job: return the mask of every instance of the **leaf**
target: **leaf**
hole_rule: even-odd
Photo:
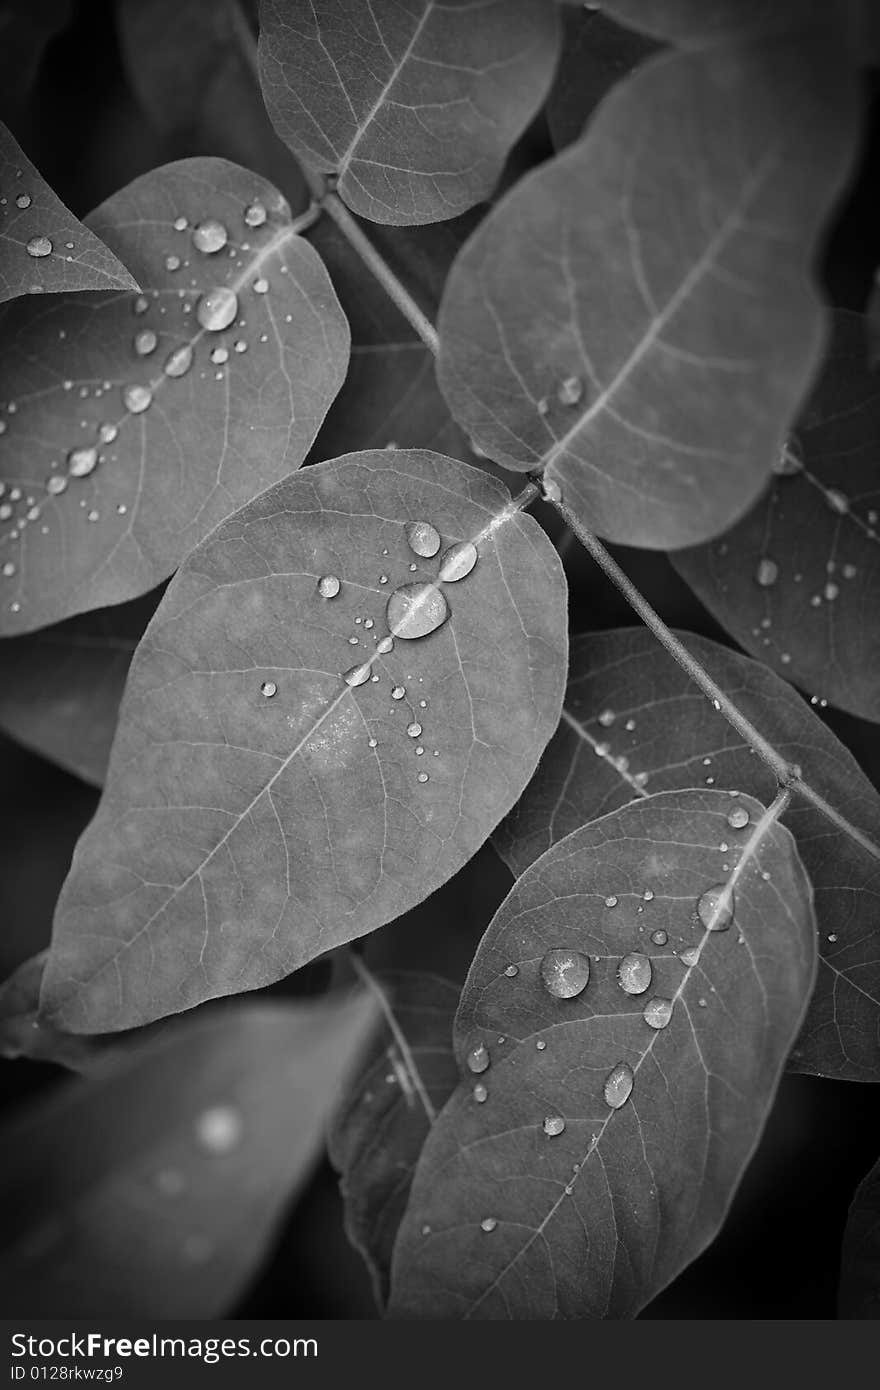
[[[0,10],[0,97],[4,117],[22,106],[34,82],[47,44],[70,23],[71,0],[27,0],[4,0]]]
[[[9,735],[93,785],[100,786],[104,780],[124,686],[132,656],[161,595],[155,591],[138,600],[80,615],[41,631],[5,641],[2,648],[3,681],[0,685],[0,725]]]
[[[328,1141],[329,1158],[341,1177],[340,1187],[345,1204],[347,1234],[370,1268],[377,1303],[381,1308],[388,1298],[392,1249],[408,1197],[412,1175],[433,1120],[457,1085],[458,1071],[452,1051],[452,1024],[459,997],[459,987],[437,976],[405,971],[389,971],[378,978],[410,1053],[404,1057],[388,1026],[378,1035],[358,1074],[353,1077],[337,1110]]]
[[[261,0],[260,71],[266,106],[280,136],[312,172],[334,176],[339,193],[352,210],[374,221],[396,225],[433,222],[458,215],[491,193],[510,148],[542,105],[552,78],[559,45],[555,7],[544,0],[487,0],[476,6],[469,0],[421,0],[402,6],[393,0],[312,0],[308,6],[277,0]]]
[[[845,177],[855,134],[853,85],[830,40],[794,51],[780,42],[665,55],[649,61],[605,98],[580,142],[524,178],[484,221],[460,254],[447,284],[440,316],[439,383],[459,424],[503,467],[543,471],[576,515],[611,540],[654,548],[681,546],[715,534],[739,515],[760,491],[820,355],[822,331],[821,309],[809,277],[816,236]]]
[[[737,800],[753,822],[742,833],[729,830],[729,794],[692,788],[634,802],[564,838],[527,870],[497,912],[477,952],[462,994],[453,1037],[464,1079],[426,1139],[393,1258],[391,1314],[400,1317],[541,1319],[631,1317],[707,1245],[718,1229],[761,1132],[787,1052],[806,1005],[815,972],[815,937],[810,888],[789,834],[751,797]],[[734,894],[733,929],[722,930],[727,890]],[[575,952],[558,974],[545,953]],[[667,1026],[648,1026],[646,1007],[658,1021],[672,1005]],[[714,884],[719,889],[713,912],[701,904]],[[637,979],[649,958],[652,980]],[[489,1092],[480,1104],[474,1080]]]
[[[187,560],[170,585],[131,666],[102,805],[78,846],[58,906],[42,1004],[54,1025],[73,1032],[109,1031],[134,1026],[217,995],[262,987],[333,947],[370,932],[417,904],[466,863],[522,792],[559,718],[567,648],[564,576],[556,553],[537,523],[517,509],[502,486],[473,468],[425,451],[370,451],[315,466],[269,490],[214,532]],[[390,629],[385,609],[393,595],[416,631],[447,602],[452,617],[424,638],[395,637],[392,651],[377,651]],[[471,573],[438,589],[433,583],[448,545],[471,540],[480,556]],[[407,524],[424,520],[439,530],[440,555],[423,559],[407,544]],[[400,585],[426,586],[410,609]]]
[[[45,291],[67,291],[137,289],[139,285],[112,250],[66,208],[25,155],[5,126],[0,123],[0,302]],[[45,306],[27,306],[31,314],[45,313]]]
[[[718,789],[739,790],[768,802],[775,791],[775,778],[646,629],[637,628],[581,636],[572,641],[568,686],[562,720],[527,791],[492,840],[514,874],[521,874],[540,854],[576,828],[638,797],[705,783]],[[788,686],[761,665],[692,633],[679,634],[690,652],[785,759],[802,767],[804,779],[856,828],[858,839],[849,835],[802,798],[796,799],[782,820],[794,837],[813,886],[821,952],[816,986],[797,1045],[789,1060],[789,1070],[859,1081],[880,1081],[880,950],[876,906],[880,885],[880,798],[849,752]]]
[[[9,1316],[215,1318],[223,1315],[246,1286],[264,1256],[281,1212],[316,1160],[337,1089],[368,1038],[376,1019],[372,1002],[361,999],[313,1004],[242,1004],[177,1024],[151,1050],[108,1079],[66,1086],[3,1131],[4,1168],[0,1202],[0,1292]]]
[[[7,342],[0,393],[7,405],[0,417],[0,472],[8,480],[0,508],[0,612],[6,632],[30,631],[78,612],[132,598],[161,582],[217,523],[302,462],[347,371],[349,332],[320,257],[297,233],[282,196],[258,176],[218,159],[198,159],[172,164],[138,179],[99,208],[89,222],[126,259],[147,291],[143,296],[108,295],[19,302],[6,308],[0,326]],[[223,247],[213,252],[198,250],[192,236],[206,224]]]
[[[661,39],[689,45],[709,42],[732,41],[795,32],[821,25],[825,17],[822,13],[824,6],[804,5],[802,0],[602,0],[602,9],[616,21]],[[826,8],[836,13],[836,27],[843,29],[846,21],[842,6],[831,5]]]
[[[657,42],[614,23],[599,11],[580,8],[578,12],[563,10],[564,37],[561,57],[547,106],[547,116],[554,147],[559,151],[574,142],[581,133],[589,116],[615,84],[627,76],[643,61],[657,51]]]
[[[779,467],[796,471],[775,474],[769,489],[741,522],[712,544],[673,555],[673,564],[706,606],[745,649],[806,690],[822,707],[827,701],[860,716],[880,721],[880,632],[874,618],[880,598],[880,489],[876,461],[880,414],[880,377],[868,366],[864,320],[858,315],[838,310],[824,369],[795,434],[780,454]]]
[[[857,1189],[850,1207],[843,1242],[838,1317],[848,1319],[877,1319],[880,1315],[880,1161],[868,1173]]]

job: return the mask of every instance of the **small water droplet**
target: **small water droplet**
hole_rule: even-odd
[[[79,478],[87,476],[94,470],[98,461],[98,451],[93,445],[74,449],[68,453],[68,469],[71,476]]]
[[[264,681],[261,686],[261,692],[264,697],[269,698],[274,697],[277,692],[277,684],[273,681]]]
[[[604,709],[598,716],[598,723],[605,728],[609,727],[614,723],[616,716],[614,711],[610,709]]]
[[[233,322],[238,312],[238,302],[236,294],[227,286],[218,286],[203,294],[198,301],[196,316],[199,323],[206,331],[215,332],[224,330]]]
[[[341,587],[341,582],[337,576],[328,574],[320,577],[317,584],[317,590],[319,595],[326,599],[331,599],[335,597],[339,594]]]
[[[490,1065],[490,1056],[485,1043],[479,1042],[467,1053],[466,1062],[468,1068],[472,1073],[480,1074],[486,1071]]]
[[[493,1217],[486,1217],[481,1220],[480,1225],[482,1230],[487,1233],[490,1233],[495,1230],[498,1224],[497,1219]]]
[[[561,948],[555,948],[548,951],[542,959],[540,966],[540,974],[544,987],[552,997],[562,999],[574,998],[583,992],[589,982],[590,976],[590,965],[588,957],[579,951]]]
[[[210,360],[216,365],[223,365],[228,361],[229,355],[228,349],[224,346],[219,346],[212,349],[210,353]]]
[[[652,967],[649,959],[642,953],[630,953],[620,960],[617,970],[617,978],[620,988],[628,994],[633,995],[643,994],[649,987],[652,979]]]
[[[644,890],[643,895],[643,899],[646,903],[654,900],[655,895],[652,889],[649,888]]]
[[[671,1019],[673,1010],[673,1004],[671,1000],[659,997],[654,997],[647,1003],[643,1012],[643,1018],[648,1025],[657,1030],[664,1028],[668,1025]]]
[[[261,226],[267,221],[267,211],[265,207],[262,203],[255,201],[246,208],[244,214],[244,220],[247,226],[254,228]]]
[[[488,1090],[484,1083],[476,1083],[473,1089],[473,1098],[477,1104],[482,1104],[488,1099]]]
[[[153,330],[145,329],[136,334],[133,343],[135,353],[139,356],[146,356],[152,353],[156,348],[158,341],[157,335]]]
[[[27,254],[33,258],[43,258],[52,254],[53,250],[53,243],[47,236],[35,236],[29,240],[26,246]]]
[[[449,611],[444,594],[431,583],[416,583],[403,584],[389,596],[386,611],[386,617],[391,633],[396,637],[411,640],[423,637],[437,630],[448,619]]]
[[[181,261],[180,257],[174,254],[170,254],[165,257],[165,267],[170,273],[180,269]]]
[[[407,524],[405,531],[407,542],[414,553],[425,558],[431,558],[439,551],[441,540],[440,534],[431,523],[424,521],[414,521]]]
[[[697,964],[700,953],[698,948],[692,947],[682,951],[680,957],[681,961],[686,967],[691,968]]]
[[[709,888],[700,898],[697,904],[697,914],[706,930],[719,932],[728,929],[734,917],[735,905],[733,891],[724,883]]]
[[[560,382],[557,391],[557,396],[560,403],[566,406],[574,406],[579,402],[583,394],[583,384],[579,377],[572,375]]]
[[[827,489],[825,495],[829,508],[838,515],[846,515],[849,510],[849,500],[844,493],[837,489]]]
[[[743,829],[750,823],[750,815],[748,810],[744,807],[735,807],[729,814],[727,818],[727,822],[730,827],[734,829]]]
[[[140,315],[146,312],[149,307],[149,300],[144,296],[139,294],[133,301],[132,307],[135,314]]]
[[[20,210],[25,210],[31,206],[32,200],[30,195],[26,193],[21,193],[15,198],[16,205]]]
[[[228,239],[228,233],[226,227],[219,221],[215,219],[207,219],[196,227],[192,234],[192,241],[195,248],[202,253],[211,254],[218,252],[226,246]]]
[[[618,898],[614,895],[610,895],[604,899],[606,908],[615,908],[618,904]]]
[[[14,562],[10,561],[5,561],[2,567],[2,573],[5,578],[13,577],[16,572],[16,567]]]
[[[429,781],[429,774],[422,772],[418,774],[417,779],[418,782],[423,784]]]
[[[393,700],[398,701],[404,698],[406,694],[405,687],[399,685],[392,688],[391,697]]]
[[[140,414],[147,410],[152,402],[152,390],[146,385],[135,384],[126,387],[123,392],[123,401],[128,411],[132,414]]]
[[[834,944],[838,939],[837,933],[830,933],[826,936],[829,943]]]
[[[181,377],[187,373],[192,365],[193,359],[193,350],[191,345],[185,344],[174,350],[165,361],[163,369],[167,377],[176,378]]]
[[[370,679],[371,670],[369,662],[349,668],[343,675],[343,679],[348,686],[354,688],[366,683]]]
[[[628,1100],[632,1092],[634,1081],[633,1071],[627,1063],[621,1062],[614,1067],[605,1080],[603,1091],[606,1104],[613,1109],[621,1108]]]
[[[269,288],[269,281],[264,277],[258,277],[253,283],[252,287],[255,293],[262,295],[267,293]]]
[[[419,737],[422,732],[422,726],[418,723],[414,722],[408,726],[406,732],[409,737],[414,739]]]
[[[653,944],[660,946],[666,945],[668,941],[668,936],[665,930],[657,929],[651,935],[651,940]]]
[[[477,563],[478,553],[475,546],[470,542],[457,542],[445,551],[440,563],[439,577],[442,582],[449,583],[457,582],[469,575]]]
[[[242,1119],[238,1111],[229,1106],[215,1106],[204,1111],[198,1118],[196,1124],[196,1136],[200,1146],[215,1156],[224,1155],[232,1151],[240,1142],[243,1131]]]
[[[503,973],[508,978],[513,978],[517,976],[519,972],[519,967],[515,964],[509,964],[505,969]]]
[[[541,1051],[545,1050],[547,1045],[545,1039],[538,1039],[535,1044],[536,1050]]]
[[[561,1116],[555,1115],[545,1117],[543,1124],[543,1132],[549,1137],[555,1137],[561,1134],[565,1129],[565,1119]]]
[[[59,495],[66,490],[68,483],[67,477],[60,474],[53,474],[47,479],[46,486],[47,492],[51,495]]]
[[[777,563],[768,557],[762,557],[759,561],[755,576],[756,583],[762,587],[771,587],[777,582],[778,576],[778,567]]]
[[[394,643],[392,636],[388,635],[380,639],[377,645],[376,652],[381,655],[386,654],[393,650]]]

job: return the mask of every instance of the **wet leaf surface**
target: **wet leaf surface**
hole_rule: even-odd
[[[379,1307],[387,1301],[393,1245],[409,1193],[412,1176],[431,1123],[456,1087],[459,1073],[452,1050],[452,1026],[461,988],[437,976],[405,971],[387,971],[377,977],[410,1053],[405,1057],[387,1025],[378,1033],[371,1052],[351,1081],[337,1111],[329,1137],[329,1157],[340,1176],[348,1237],[368,1263]]]
[[[775,792],[775,778],[647,630],[634,628],[578,637],[572,641],[568,686],[562,720],[527,791],[492,839],[513,872],[517,875],[553,844],[579,826],[647,794],[699,785],[745,792],[767,803]],[[845,747],[789,687],[761,665],[704,638],[679,633],[689,651],[787,761],[801,766],[805,780],[860,831],[861,841],[854,840],[803,799],[797,797],[782,821],[793,835],[814,889],[820,953],[817,984],[788,1069],[858,1081],[880,1081],[880,940],[877,907],[880,890],[880,798]]]
[[[848,1319],[877,1319],[880,1315],[880,1162],[870,1170],[859,1186],[849,1210],[842,1249],[838,1317]]]
[[[265,1255],[276,1221],[320,1153],[324,1126],[340,1086],[376,1023],[375,1005],[363,997],[347,1002],[244,1004],[177,1023],[151,1049],[108,1079],[66,1084],[3,1129],[4,1166],[0,1187],[0,1293],[9,1316],[215,1318],[227,1312]]]
[[[302,462],[346,373],[349,331],[325,269],[314,249],[295,232],[284,198],[261,178],[222,160],[196,159],[164,167],[139,178],[91,215],[89,224],[124,257],[144,289],[143,295],[85,295],[18,301],[4,308],[0,327],[7,345],[0,384],[0,623],[6,633],[29,631],[81,611],[133,598],[159,583],[219,521]]]
[[[454,0],[448,4],[430,0],[369,0],[316,0],[308,6],[292,7],[283,0],[261,0],[260,69],[265,101],[278,133],[312,171],[337,177],[339,193],[352,210],[374,221],[395,225],[433,222],[458,215],[490,194],[508,152],[540,107],[552,80],[558,45],[556,10],[544,0]]]
[[[582,828],[558,843],[526,871],[496,914],[478,950],[465,985],[455,1027],[456,1052],[464,1079],[433,1127],[420,1159],[393,1259],[391,1314],[397,1317],[539,1319],[631,1317],[707,1245],[719,1227],[760,1133],[814,980],[815,936],[810,887],[789,835],[751,798],[693,789],[652,795]],[[734,805],[749,812],[749,825],[735,832],[727,821]],[[489,1098],[478,1104],[473,1087],[484,1083]]]
[[[780,461],[769,488],[742,521],[711,544],[673,555],[674,565],[707,607],[744,648],[803,689],[820,704],[831,703],[865,718],[880,720],[880,625],[875,618],[880,604],[880,480],[877,467],[877,441],[880,434],[880,373],[869,365],[864,319],[859,315],[838,310],[823,372]]]
[[[36,293],[68,291],[138,289],[138,282],[111,249],[65,207],[24,153],[5,126],[0,123],[0,302]]]
[[[419,902],[467,862],[522,792],[560,716],[567,652],[565,582],[557,555],[538,523],[514,507],[506,488],[475,469],[429,452],[371,451],[315,466],[269,490],[221,527],[187,559],[162,601],[132,664],[102,806],[80,843],[58,907],[42,1002],[55,1025],[80,1033],[131,1027],[220,994],[262,987],[336,945],[372,931]],[[425,536],[414,549],[408,527],[427,522]]]
[[[440,315],[439,383],[458,422],[490,456],[508,469],[542,470],[585,524],[614,541],[653,548],[684,546],[718,533],[756,499],[821,355],[823,318],[810,273],[816,236],[847,173],[856,129],[855,89],[845,62],[830,39],[790,47],[782,41],[717,46],[651,59],[606,97],[579,142],[519,181],[469,240],[450,274]]]

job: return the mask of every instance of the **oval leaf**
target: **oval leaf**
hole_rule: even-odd
[[[481,225],[453,266],[440,315],[439,382],[459,423],[500,465],[519,470],[542,469],[584,523],[615,541],[655,548],[679,547],[716,534],[744,510],[760,491],[821,353],[822,317],[810,274],[816,236],[841,185],[852,152],[856,118],[853,85],[831,41],[801,50],[778,42],[665,55],[648,62],[604,100],[580,142],[521,181]]]
[[[671,557],[678,571],[740,645],[804,689],[822,705],[829,702],[865,718],[880,720],[880,629],[874,617],[880,604],[880,483],[877,466],[877,443],[880,432],[880,377],[868,364],[865,323],[861,316],[840,310],[834,317],[834,329],[825,367],[798,428],[781,457],[780,467],[791,470],[774,476],[771,487],[742,521],[715,542]]]
[[[464,1080],[431,1131],[417,1170],[394,1255],[391,1312],[397,1316],[535,1319],[632,1316],[704,1248],[718,1229],[758,1138],[814,979],[815,939],[810,887],[789,834],[756,801],[711,790],[652,795],[582,828],[555,845],[522,876],[492,921],[466,980],[454,1031]],[[714,885],[733,891],[734,919],[726,930],[708,928],[725,920],[723,900],[701,920],[697,905]],[[745,831],[731,832],[727,818],[734,803],[752,817]],[[562,951],[574,968],[553,964]],[[475,1083],[489,1094],[480,1104]]]
[[[158,584],[219,521],[302,462],[346,373],[349,341],[347,325],[320,257],[296,232],[283,197],[260,177],[221,160],[197,159],[171,165],[138,179],[92,214],[89,222],[127,261],[146,291],[142,296],[106,295],[17,301],[3,310],[0,327],[7,345],[0,375],[0,557],[0,629],[8,633],[31,630],[78,612],[131,598]],[[192,241],[196,227],[219,224],[220,249],[204,252]]]
[[[877,1319],[880,1315],[880,1162],[877,1162],[860,1184],[849,1210],[842,1250],[838,1316],[847,1319]]]
[[[339,194],[354,211],[374,221],[399,225],[432,222],[456,216],[491,193],[509,150],[541,106],[553,76],[558,44],[556,8],[545,0],[487,0],[476,6],[469,0],[417,0],[402,6],[394,0],[314,0],[307,6],[290,4],[288,0],[261,0],[260,71],[267,107],[278,133],[310,170],[336,177]]]
[[[0,1296],[10,1316],[51,1317],[217,1318],[227,1312],[263,1259],[279,1216],[321,1152],[325,1124],[339,1086],[362,1049],[376,1020],[375,1005],[364,997],[345,1003],[236,1005],[173,1026],[158,1043],[107,1080],[68,1084],[2,1132],[4,1164],[0,1194]]]
[[[699,784],[747,793],[768,802],[774,794],[775,777],[648,631],[636,628],[574,638],[563,717],[526,792],[492,839],[513,872],[519,875],[545,850],[576,828],[636,798]],[[785,759],[802,767],[805,780],[855,829],[855,837],[832,823],[804,798],[796,798],[782,820],[793,835],[814,889],[821,952],[816,985],[798,1042],[788,1061],[790,1070],[860,1081],[880,1081],[880,942],[875,905],[880,886],[880,798],[847,749],[788,686],[765,667],[702,637],[679,633],[688,650]]]
[[[58,907],[42,1001],[56,1024],[76,1033],[126,1028],[222,994],[264,986],[330,948],[372,931],[419,902],[467,862],[524,788],[559,718],[567,656],[565,583],[558,557],[539,525],[513,505],[505,488],[473,468],[427,452],[374,451],[317,465],[271,489],[222,526],[190,556],[168,589],[131,666],[102,806],[79,844]],[[394,600],[417,632],[447,604],[451,617],[423,638],[397,638],[387,651],[389,599],[405,584],[423,585],[421,602],[408,607],[406,590]],[[434,586],[448,546],[474,541],[479,559],[465,578]],[[408,542],[413,521],[436,526],[438,552],[424,559]]]
[[[458,1070],[452,1049],[452,1026],[461,988],[437,976],[391,970],[376,977],[405,1048],[387,1026],[376,1036],[373,1048],[341,1100],[328,1140],[329,1159],[340,1174],[340,1188],[345,1204],[346,1232],[369,1266],[379,1307],[387,1302],[393,1245],[408,1198],[412,1176],[429,1129],[458,1083]]]
[[[64,291],[138,289],[137,281],[98,236],[68,210],[37,171],[4,125],[0,124],[0,303],[20,296],[51,291]]]

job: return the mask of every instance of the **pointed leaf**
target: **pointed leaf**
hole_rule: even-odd
[[[857,1188],[850,1208],[843,1241],[838,1316],[847,1319],[877,1319],[880,1315],[880,1162],[877,1162]]]
[[[627,76],[642,62],[657,50],[657,43],[641,34],[616,24],[599,11],[580,8],[563,10],[563,48],[554,83],[547,105],[548,122],[555,149],[561,150],[581,135],[587,119],[613,86]]]
[[[168,1031],[157,1044],[107,1080],[66,1085],[3,1132],[4,1169],[0,1189],[0,1295],[8,1316],[216,1318],[227,1312],[263,1259],[279,1216],[320,1152],[325,1124],[341,1081],[360,1053],[376,1020],[373,1002],[362,997],[345,1003],[241,1005],[184,1021]]]
[[[713,790],[685,790],[633,803],[565,837],[525,872],[497,913],[480,946],[465,985],[455,1025],[455,1048],[465,1079],[430,1132],[420,1160],[393,1258],[391,1313],[401,1317],[542,1319],[632,1316],[702,1250],[716,1233],[761,1132],[787,1052],[809,996],[816,962],[810,887],[789,834],[751,797],[738,800],[752,818],[744,832],[730,831],[730,796]],[[564,951],[573,964],[556,971],[553,962]],[[726,916],[727,891],[733,892],[734,922]],[[474,1083],[485,1085],[489,1098],[479,1104]],[[716,886],[711,912],[703,895]]]
[[[452,1026],[461,988],[436,976],[390,970],[377,977],[409,1051],[405,1056],[387,1025],[377,1036],[371,1053],[351,1082],[338,1109],[328,1140],[329,1158],[340,1175],[348,1236],[370,1267],[376,1299],[380,1307],[387,1301],[393,1245],[408,1197],[412,1176],[429,1128],[458,1083],[458,1069],[452,1050]]]
[[[316,251],[297,234],[284,198],[264,180],[225,161],[199,158],[168,166],[138,179],[99,208],[89,221],[126,258],[147,292],[142,296],[79,296],[38,304],[28,300],[6,307],[0,328],[9,342],[0,379],[1,413],[0,473],[8,480],[0,504],[0,547],[4,562],[0,584],[0,621],[7,632],[32,630],[77,612],[131,598],[158,584],[219,521],[303,461],[347,368],[349,334],[329,279]],[[193,244],[195,229],[207,222],[222,247],[210,253]]]
[[[544,472],[591,529],[620,542],[664,549],[705,539],[728,525],[759,493],[820,355],[823,319],[810,275],[816,236],[842,183],[853,149],[856,117],[854,91],[845,62],[830,40],[794,50],[779,41],[659,56],[612,90],[577,144],[522,180],[481,225],[459,257],[448,281],[440,317],[439,382],[458,422],[503,467]]]
[[[492,839],[513,872],[519,875],[540,854],[576,828],[640,796],[704,783],[717,789],[740,790],[766,802],[774,795],[775,777],[645,629],[583,635],[573,640],[563,718],[526,793]],[[789,687],[765,667],[702,637],[679,633],[689,651],[785,759],[802,767],[805,780],[855,829],[857,839],[831,822],[803,798],[797,798],[781,820],[794,836],[814,890],[821,953],[816,987],[788,1069],[851,1080],[880,1082],[880,939],[875,904],[880,887],[880,798],[845,747]]]
[[[430,453],[385,450],[352,455],[295,474],[232,517],[187,558],[164,597],[131,666],[105,792],[96,818],[80,841],[59,902],[42,1000],[55,1025],[77,1033],[130,1027],[217,995],[262,987],[330,948],[372,931],[419,902],[467,862],[523,790],[559,718],[567,653],[565,585],[558,557],[540,526],[513,505],[505,488],[473,468]],[[424,637],[395,637],[388,652],[386,606],[404,583],[424,586],[410,608],[405,591],[393,600],[411,633],[436,622],[446,604],[451,617]],[[435,585],[447,546],[474,541],[478,563],[464,578]],[[423,521],[437,527],[439,553],[423,559],[407,542],[408,524]]]
[[[545,0],[487,0],[476,6],[469,0],[412,0],[403,6],[393,0],[314,0],[307,6],[284,0],[261,0],[260,71],[267,108],[279,134],[310,170],[336,177],[339,194],[354,211],[375,221],[395,225],[432,222],[456,216],[491,193],[509,150],[541,106],[552,79],[558,44],[556,8]]]
[[[107,245],[67,209],[25,155],[5,126],[0,123],[0,302],[35,293],[59,291],[138,289],[138,283]]]
[[[743,647],[825,704],[829,702],[865,718],[880,720],[880,627],[874,619],[880,599],[880,479],[877,467],[877,443],[880,432],[880,377],[868,365],[865,323],[860,315],[838,311],[824,369],[796,432],[780,457],[779,468],[794,470],[776,474],[769,489],[743,520],[713,543],[672,556],[676,568],[710,610]]]

